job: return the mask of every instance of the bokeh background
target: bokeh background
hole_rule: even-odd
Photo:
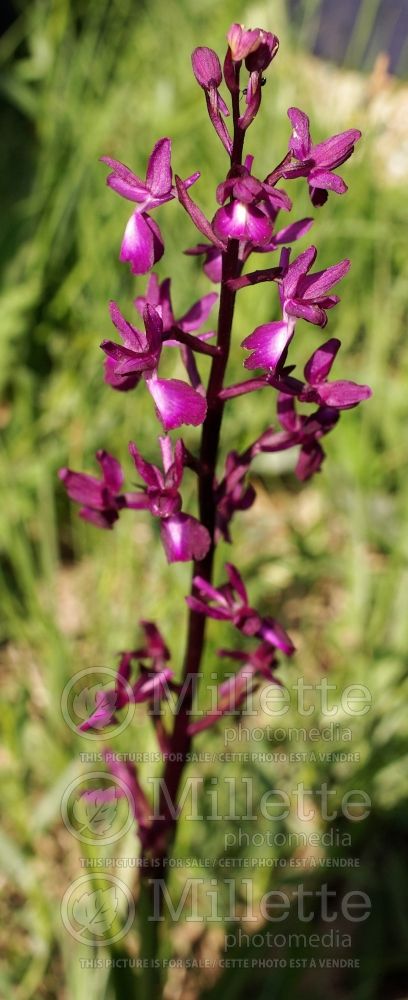
[[[67,727],[60,710],[61,690],[76,670],[98,664],[114,667],[118,650],[135,646],[138,619],[159,617],[177,669],[181,658],[189,568],[166,566],[157,536],[147,517],[123,518],[110,534],[82,524],[68,504],[55,475],[62,464],[92,472],[98,446],[115,452],[131,475],[126,443],[133,437],[147,457],[156,458],[155,423],[146,394],[117,394],[103,386],[100,339],[111,335],[106,300],[116,297],[128,314],[135,293],[144,290],[144,279],[133,279],[116,257],[129,207],[106,189],[99,155],[115,155],[143,174],[148,153],[159,136],[173,136],[173,167],[183,176],[199,168],[203,174],[195,194],[208,214],[214,211],[214,188],[225,172],[224,153],[208,122],[201,93],[190,73],[190,51],[201,43],[223,52],[226,28],[233,19],[271,29],[281,37],[281,52],[268,73],[261,113],[249,133],[257,173],[263,175],[284,155],[289,133],[286,107],[297,104],[310,114],[315,140],[349,127],[361,127],[365,138],[343,171],[350,188],[347,198],[330,198],[311,231],[322,267],[349,255],[353,269],[342,287],[342,303],[330,317],[329,332],[344,341],[335,376],[370,383],[375,393],[369,403],[344,415],[328,443],[324,473],[302,488],[293,477],[291,456],[265,457],[253,471],[259,502],[234,523],[234,560],[244,572],[254,602],[283,620],[299,648],[293,663],[280,666],[280,679],[290,687],[301,676],[314,685],[325,675],[340,688],[357,681],[371,689],[374,707],[352,723],[352,744],[268,739],[236,744],[237,750],[282,751],[282,762],[247,765],[258,794],[274,786],[290,791],[301,781],[315,790],[326,780],[338,807],[347,789],[362,788],[373,798],[370,818],[349,824],[339,816],[331,827],[352,834],[351,846],[315,849],[316,856],[359,858],[359,868],[311,870],[309,848],[236,846],[234,856],[304,857],[304,868],[255,869],[256,899],[271,886],[293,891],[300,879],[316,889],[323,880],[342,893],[356,886],[372,898],[371,919],[353,932],[352,954],[361,961],[354,970],[218,970],[170,975],[167,997],[265,997],[283,1000],[297,996],[402,1000],[408,993],[404,956],[408,935],[407,895],[408,686],[406,660],[408,621],[408,341],[407,179],[408,141],[407,29],[404,3],[292,1],[256,5],[168,0],[11,0],[2,6],[3,32],[0,42],[1,135],[0,462],[0,608],[2,825],[0,830],[2,995],[19,999],[97,1000],[125,995],[105,969],[82,969],[77,959],[85,950],[66,934],[60,919],[60,901],[67,884],[81,874],[78,844],[60,820],[63,790],[81,771],[80,751],[90,746]],[[187,218],[173,203],[161,211],[167,253],[156,271],[173,276],[176,314],[209,289],[198,262],[180,253],[197,239]],[[243,447],[272,420],[269,393],[232,402],[224,422],[229,447]],[[254,825],[180,822],[177,856],[223,858],[225,832],[254,831]],[[241,377],[240,341],[256,324],[276,315],[275,291],[263,286],[239,296],[231,377]],[[223,926],[181,925],[164,934],[163,954],[221,956]],[[112,741],[114,749],[127,750],[153,745],[141,710],[137,726]],[[359,759],[288,762],[288,752],[352,750]],[[215,648],[232,643],[230,633],[211,626],[206,670],[220,669]],[[203,765],[206,779],[241,773],[241,764]],[[299,364],[309,355],[316,332],[305,326],[296,347]],[[222,725],[199,739],[200,748],[224,749]],[[297,218],[310,212],[302,185],[291,187]],[[131,834],[111,849],[126,856],[135,849]],[[295,834],[300,825],[294,812],[278,830]],[[284,727],[305,726],[292,708]],[[317,706],[307,725],[324,725]],[[137,952],[137,928],[130,936],[130,953]],[[173,873],[175,892],[186,875]],[[314,819],[320,833],[331,825]],[[218,566],[230,555],[224,546]]]

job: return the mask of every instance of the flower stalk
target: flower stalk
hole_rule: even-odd
[[[157,816],[133,764],[108,765],[129,791],[140,848],[139,922],[142,954],[148,965],[142,979],[142,995],[157,995],[158,977],[155,962],[159,945],[154,881],[165,879],[177,825],[179,792],[193,737],[226,715],[235,714],[259,683],[278,683],[279,655],[290,656],[295,652],[292,641],[279,621],[252,608],[242,575],[232,563],[225,564],[226,582],[216,586],[213,581],[215,548],[221,539],[231,544],[231,520],[255,502],[256,492],[248,477],[252,461],[261,453],[297,448],[296,476],[303,482],[320,470],[325,456],[320,440],[336,426],[341,412],[370,397],[370,387],[345,380],[327,380],[341,343],[332,337],[314,349],[304,369],[305,382],[297,376],[287,358],[299,324],[307,323],[319,331],[327,325],[329,312],[341,300],[331,289],[346,275],[351,263],[346,259],[320,271],[312,271],[318,250],[312,245],[291,260],[291,245],[307,234],[314,220],[306,217],[279,229],[278,214],[291,211],[293,203],[279,182],[306,178],[312,206],[322,207],[330,194],[343,195],[348,188],[335,170],[349,158],[361,133],[354,129],[313,145],[307,115],[294,107],[287,111],[292,129],[286,153],[261,181],[252,171],[253,155],[242,156],[247,132],[260,110],[266,72],[280,45],[273,33],[232,24],[227,36],[228,45],[223,68],[215,51],[199,46],[192,55],[193,74],[204,93],[210,121],[229,158],[226,176],[216,189],[217,208],[210,222],[188,192],[200,174],[173,181],[170,138],[162,138],[154,145],[143,180],[115,158],[102,157],[109,168],[108,187],[137,205],[126,226],[119,256],[136,276],[149,273],[164,254],[164,239],[152,212],[167,202],[177,200],[205,241],[185,251],[190,256],[204,256],[203,272],[213,284],[220,284],[216,344],[209,344],[214,332],[200,330],[219,296],[210,291],[177,320],[174,315],[168,278],[162,282],[151,272],[145,293],[134,300],[144,329],[127,320],[116,303],[110,303],[110,317],[121,342],[106,339],[100,344],[105,356],[105,383],[117,392],[135,391],[144,382],[164,433],[159,438],[161,466],[146,461],[133,441],[128,448],[142,485],[130,493],[124,488],[125,474],[116,458],[101,450],[97,454],[102,478],[63,468],[59,474],[70,498],[80,505],[80,517],[108,531],[125,512],[145,510],[160,521],[160,538],[168,562],[193,562],[185,652],[181,678],[175,679],[170,652],[156,623],[142,620],[143,646],[121,654],[115,687],[97,697],[94,711],[80,727],[82,733],[116,725],[118,712],[131,702],[146,705],[164,763]],[[277,286],[281,318],[268,320],[247,335],[240,346],[250,353],[242,356],[243,367],[257,374],[232,386],[224,385],[230,352],[236,298],[245,287],[268,282]],[[205,651],[207,617],[228,622],[239,636],[239,648],[217,651],[237,664],[236,673],[218,686],[215,707],[200,720],[192,721],[194,694]],[[218,473],[225,447],[220,435],[225,406],[240,396],[261,389],[275,392],[277,428],[268,426],[240,455],[233,447],[225,453],[223,474]],[[167,349],[179,351],[185,378],[167,379],[158,374],[162,356]],[[186,469],[196,475],[198,518],[183,509],[182,486]],[[196,453],[169,435],[186,424],[202,428]],[[181,690],[172,731],[162,719],[162,705]],[[267,267],[243,270],[254,254],[273,256]],[[197,361],[203,358],[210,367],[206,389]],[[223,80],[229,93],[231,110],[220,91]],[[312,412],[297,409],[305,403],[318,407]],[[241,74],[247,72],[243,89]]]

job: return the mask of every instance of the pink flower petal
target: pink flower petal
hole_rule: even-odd
[[[162,256],[164,251],[164,245],[158,225],[145,213],[134,212],[128,221],[121,247],[119,260],[130,262],[132,273],[137,274],[143,274],[150,270]]]
[[[269,241],[272,233],[272,222],[259,208],[234,200],[217,211],[212,223],[215,233],[222,238],[230,238],[252,242],[256,245]]]
[[[74,472],[66,468],[61,468],[58,474],[60,479],[63,483],[71,500],[81,504],[103,510],[105,506],[105,492],[104,485],[95,477],[87,474]]]
[[[106,486],[114,493],[118,493],[120,492],[124,482],[124,474],[120,464],[112,455],[103,450],[96,451],[97,460],[101,467]]]
[[[204,558],[211,546],[211,539],[208,530],[195,518],[187,514],[179,513],[161,521],[161,536],[167,559],[169,563],[181,561],[200,560]]]
[[[342,343],[336,338],[331,338],[314,352],[305,366],[304,370],[305,378],[310,385],[316,386],[325,381],[330,372],[332,365]]]
[[[278,364],[285,350],[293,335],[293,328],[291,329],[287,323],[281,322],[273,322],[273,323],[261,325],[255,329],[253,333],[242,342],[243,347],[253,350],[253,354],[244,361],[244,367],[250,370],[258,368],[265,368],[274,370]]]
[[[341,380],[325,384],[318,387],[319,397],[321,402],[328,406],[340,409],[347,409],[355,406],[360,402],[371,397],[372,391],[369,386],[357,384],[351,381]]]
[[[177,428],[185,424],[200,425],[205,419],[207,408],[205,397],[184,382],[176,379],[168,380],[159,379],[155,377],[150,377],[145,379],[149,390],[154,400],[159,417],[166,431]]]
[[[299,109],[295,107],[290,107],[287,113],[292,125],[292,136],[289,142],[289,148],[297,159],[301,161],[307,159],[310,153],[311,144],[309,123],[309,119],[307,115]]]
[[[171,158],[171,140],[167,138],[163,138],[155,144],[148,162],[146,178],[147,187],[153,196],[161,198],[171,191],[172,181]]]

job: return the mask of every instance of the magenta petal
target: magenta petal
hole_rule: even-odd
[[[103,510],[98,510],[85,506],[78,511],[80,517],[87,522],[105,530],[111,530],[116,520],[118,520],[118,514],[115,509],[111,508]]]
[[[225,566],[230,584],[239,596],[244,604],[247,604],[248,598],[247,592],[240,573],[234,565],[230,563],[226,563]]]
[[[327,191],[332,191],[340,195],[346,193],[348,189],[346,184],[342,178],[336,174],[328,170],[314,169],[310,173],[308,178],[309,186],[312,188],[321,189]]]
[[[324,295],[329,292],[333,285],[343,278],[350,268],[351,264],[350,259],[344,259],[338,263],[322,271],[307,275],[302,276],[299,282],[296,295],[300,296],[306,300],[316,301]]]
[[[177,428],[185,424],[200,425],[205,419],[207,409],[206,398],[186,383],[178,379],[166,380],[151,377],[146,380],[148,388],[154,400],[159,417],[166,431]]]
[[[317,249],[312,245],[299,255],[289,266],[283,282],[283,294],[284,298],[295,296],[299,279],[309,271],[316,258],[317,253]]]
[[[203,614],[215,620],[229,621],[231,617],[230,611],[224,608],[217,607],[210,605],[208,605],[193,596],[189,596],[185,598],[187,604],[190,608],[198,613]]]
[[[140,703],[152,700],[157,700],[164,696],[168,687],[168,682],[173,678],[173,671],[169,668],[165,668],[158,673],[148,676],[141,676],[133,687],[133,697],[135,703]]]
[[[145,346],[143,335],[131,324],[125,319],[119,307],[115,301],[111,300],[109,304],[109,310],[111,319],[114,325],[120,334],[124,344],[128,348],[132,350],[141,350]]]
[[[161,536],[167,559],[169,563],[181,561],[200,560],[204,558],[210,548],[211,540],[208,530],[195,518],[187,514],[179,513],[161,521]]]
[[[89,507],[94,507],[103,510],[105,506],[104,487],[102,483],[95,477],[87,474],[74,472],[66,468],[61,468],[58,474],[60,479],[63,483],[71,500]]]
[[[130,182],[130,184],[114,174],[108,176],[106,183],[108,186],[122,197],[135,202],[142,203],[146,201],[147,191],[145,185],[136,186]]]
[[[332,338],[325,343],[314,352],[305,366],[304,370],[305,378],[310,385],[316,386],[325,381],[330,372],[332,365],[342,343],[336,338]]]
[[[327,324],[327,318],[324,309],[313,303],[309,303],[300,299],[290,299],[285,302],[285,311],[290,316],[303,319],[315,325],[323,327]]]
[[[122,495],[123,504],[126,509],[141,510],[146,510],[150,508],[150,500],[146,493],[127,492]]]
[[[226,613],[229,615],[228,603],[223,593],[205,579],[199,575],[196,575],[193,580],[194,586],[202,596],[208,600],[213,600],[219,604],[224,605],[226,609]]]
[[[163,486],[163,479],[158,469],[152,464],[143,459],[141,454],[134,443],[130,441],[129,446],[129,452],[135,464],[135,466],[139,474],[147,485],[153,487],[161,489]]]
[[[312,218],[305,218],[289,225],[276,233],[273,238],[273,244],[280,245],[293,242],[299,239],[309,231],[314,221]]]
[[[163,322],[159,312],[152,305],[147,304],[143,311],[143,318],[150,351],[155,355],[160,354],[162,344]]]
[[[289,656],[293,654],[295,650],[295,646],[284,628],[274,619],[267,617],[262,620],[262,624],[259,635],[262,639],[281,650],[287,655]]]
[[[130,261],[132,273],[137,274],[143,274],[150,270],[163,254],[164,250],[164,244],[157,224],[145,213],[134,212],[127,223],[120,251],[120,261]]]
[[[178,324],[183,331],[188,332],[196,330],[207,319],[212,308],[218,297],[216,292],[209,293],[194,304],[188,312],[179,320]]]
[[[214,232],[210,223],[200,208],[191,198],[187,193],[187,185],[176,174],[175,181],[179,200],[197,228],[206,238],[210,240],[212,245],[217,246],[222,252],[225,248],[224,244],[217,237]]]
[[[228,31],[227,38],[231,52],[232,59],[235,61],[240,61],[244,59],[259,47],[260,43],[260,37],[263,33],[260,28],[250,29],[245,29],[240,23],[233,23]]]
[[[326,167],[332,169],[342,164],[349,158],[353,151],[354,145],[361,137],[361,131],[352,129],[331,137],[313,147],[313,159],[316,165],[322,168]]]
[[[170,193],[172,184],[171,155],[171,140],[167,138],[163,138],[155,144],[148,162],[146,181],[149,191],[156,197],[160,198]]]
[[[99,691],[96,696],[96,708],[92,715],[78,727],[79,731],[84,732],[90,729],[100,730],[113,721],[113,717],[117,704],[117,694],[115,690]]]
[[[328,406],[340,409],[345,409],[356,406],[360,402],[372,396],[372,391],[369,386],[357,384],[351,381],[343,380],[339,381],[334,381],[318,387],[319,398],[321,402]]]
[[[146,351],[137,353],[112,341],[102,341],[101,348],[113,361],[115,365],[115,374],[119,376],[125,376],[135,373],[140,373],[154,369],[157,364],[157,357]]]
[[[289,142],[289,148],[296,158],[301,161],[308,158],[310,151],[311,142],[310,138],[309,119],[307,115],[299,109],[295,107],[290,107],[287,113],[292,125],[292,136]]]
[[[296,413],[295,404],[293,396],[288,395],[284,393],[280,393],[278,397],[277,408],[277,413],[279,422],[284,429],[290,432],[298,430],[298,417]]]
[[[221,65],[218,57],[214,50],[206,47],[198,47],[193,52],[191,57],[194,76],[201,87],[208,90],[212,82],[217,88],[222,82],[222,74]]]
[[[141,377],[140,373],[132,373],[124,376],[118,375],[116,370],[117,366],[117,362],[111,357],[107,356],[105,359],[104,370],[104,382],[116,390],[121,391],[128,391],[135,387],[139,382]]]
[[[187,255],[195,256],[196,255],[205,254],[205,261],[203,267],[203,269],[209,280],[215,283],[220,283],[222,276],[222,255],[220,250],[208,244],[198,244],[198,245],[185,251]]]
[[[107,165],[113,170],[112,174],[108,175],[106,183],[110,187],[123,197],[136,202],[144,202],[147,193],[146,184],[127,167],[119,161],[106,157],[101,157],[101,161]]]
[[[123,485],[124,479],[124,474],[120,464],[116,459],[104,450],[98,450],[96,453],[97,460],[101,467],[106,486],[115,493],[119,493]]]
[[[220,283],[222,278],[222,255],[220,251],[215,248],[208,254],[203,267],[204,272],[212,283]]]
[[[261,368],[275,369],[284,351],[293,335],[293,329],[290,329],[287,323],[281,322],[273,322],[273,323],[261,325],[255,329],[253,333],[242,342],[242,346],[248,349],[253,349],[253,354],[245,360],[244,367],[250,370]]]
[[[212,224],[217,235],[221,237],[249,241],[255,244],[262,244],[270,239],[272,231],[272,222],[259,208],[234,200],[232,202],[217,211]]]

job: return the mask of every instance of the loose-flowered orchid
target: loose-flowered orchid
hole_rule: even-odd
[[[322,440],[337,424],[340,414],[369,397],[370,387],[345,380],[328,380],[341,341],[333,337],[316,346],[298,379],[290,353],[300,320],[324,329],[330,311],[340,300],[332,290],[351,266],[347,259],[313,273],[317,249],[309,245],[291,262],[290,245],[306,236],[314,220],[308,216],[282,226],[279,213],[293,208],[285,184],[296,178],[306,178],[312,205],[323,205],[330,191],[343,194],[347,185],[335,171],[350,157],[361,132],[354,128],[316,144],[311,141],[308,115],[293,106],[288,112],[292,128],[288,150],[262,181],[252,173],[253,157],[244,150],[248,127],[259,112],[266,72],[278,50],[278,38],[271,32],[234,23],[228,31],[224,63],[210,47],[198,46],[192,54],[193,73],[205,96],[209,117],[229,159],[216,191],[216,206],[209,219],[188,192],[199,176],[198,171],[184,180],[172,174],[170,138],[162,138],[153,146],[144,180],[119,161],[101,157],[110,170],[107,185],[135,206],[124,235],[119,256],[137,276],[151,271],[164,252],[163,234],[151,214],[172,200],[175,213],[181,205],[200,234],[200,242],[184,252],[189,256],[203,256],[204,277],[221,286],[216,332],[202,329],[218,296],[213,292],[192,294],[192,304],[179,319],[173,312],[170,278],[151,273],[146,287],[138,288],[134,303],[142,318],[144,330],[127,321],[117,303],[111,301],[110,316],[121,340],[104,339],[105,381],[116,390],[129,392],[144,381],[165,434],[159,437],[162,468],[145,459],[134,442],[128,447],[141,484],[126,493],[120,463],[105,451],[96,452],[101,472],[100,478],[63,468],[59,474],[70,498],[80,505],[80,516],[101,528],[112,528],[122,510],[147,511],[156,521],[168,563],[193,561],[192,588],[186,600],[189,614],[183,676],[175,682],[168,647],[155,623],[141,621],[145,639],[141,648],[121,653],[114,686],[98,694],[93,711],[80,727],[82,734],[114,725],[122,707],[144,703],[164,762],[158,815],[154,815],[135,768],[128,763],[106,762],[129,794],[141,844],[141,878],[163,874],[178,815],[178,796],[193,737],[223,717],[244,707],[247,697],[261,682],[276,683],[280,654],[292,656],[295,644],[277,620],[251,606],[243,578],[232,563],[226,563],[227,580],[218,587],[212,583],[217,543],[231,540],[231,519],[253,506],[256,498],[250,467],[258,454],[297,448],[295,475],[304,481],[320,470],[324,457]],[[193,722],[193,680],[201,671],[207,618],[232,625],[239,635],[239,649],[218,651],[238,664],[236,672],[217,685],[211,709]],[[266,282],[276,283],[281,310],[258,317],[256,329],[238,331],[247,355],[241,354],[244,367],[255,374],[238,384],[224,385],[232,345],[235,301],[242,288]],[[270,426],[239,453],[236,441],[222,442],[222,416],[230,399],[265,388],[276,404],[278,426]],[[179,353],[187,381],[158,374],[167,347]],[[197,517],[183,511],[184,470],[197,481]],[[167,433],[184,425],[202,426],[200,446],[171,439]],[[270,265],[254,271],[245,267],[253,253],[278,253]],[[179,696],[172,728],[168,725],[170,692]],[[106,800],[121,793],[111,788],[101,792]],[[219,460],[220,441],[226,458],[221,472]],[[223,77],[228,101],[222,95]]]
[[[138,203],[139,207],[131,216],[127,224],[120,251],[120,261],[130,262],[132,273],[143,274],[149,271],[162,256],[164,251],[164,244],[158,224],[146,213],[173,199],[176,195],[172,180],[171,155],[171,139],[162,137],[155,145],[148,161],[146,176],[144,181],[119,161],[105,156],[100,158],[112,171],[107,178],[107,184],[121,196],[131,201]],[[184,180],[185,187],[191,186],[199,177],[199,171]]]

